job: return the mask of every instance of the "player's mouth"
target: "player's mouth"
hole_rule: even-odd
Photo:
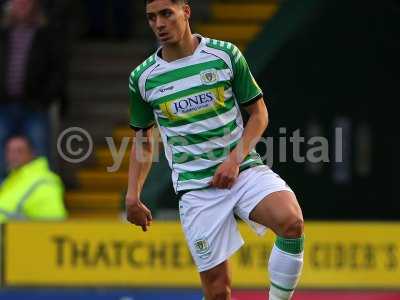
[[[161,42],[164,42],[168,40],[169,38],[169,37],[168,33],[162,32],[164,33],[159,33],[158,35]]]

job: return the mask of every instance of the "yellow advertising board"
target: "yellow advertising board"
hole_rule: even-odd
[[[96,223],[68,222],[64,223],[17,223],[5,225],[3,241],[4,279],[5,285],[14,286],[28,285],[33,286],[105,286],[170,287],[199,287],[199,278],[189,252],[179,223],[154,223],[148,233],[143,233],[136,227],[126,224],[101,222]],[[300,286],[304,288],[400,288],[400,223],[324,223],[306,223],[305,263]],[[240,224],[240,230],[246,242],[245,246],[230,259],[231,263],[235,288],[262,288],[266,286],[267,259],[275,238],[270,232],[264,237],[258,237],[246,225]]]

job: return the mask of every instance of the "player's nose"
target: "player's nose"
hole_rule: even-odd
[[[157,18],[155,23],[156,27],[159,32],[163,29],[165,28],[165,22],[161,19],[163,18]]]

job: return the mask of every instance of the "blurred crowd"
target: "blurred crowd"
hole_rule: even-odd
[[[63,101],[65,95],[68,57],[67,50],[66,24],[61,21],[57,24],[53,18],[57,13],[56,9],[36,0],[12,0],[1,2],[2,8],[2,15],[0,31],[0,106],[0,183],[0,222],[12,218],[38,218],[55,219],[64,218],[66,214],[63,203],[62,183],[59,177],[49,169],[48,158],[50,154],[51,141],[49,139],[51,132],[49,109],[54,103]]]
[[[0,223],[10,219],[62,219],[67,217],[63,202],[63,185],[61,179],[52,171],[53,163],[50,158],[53,141],[51,139],[54,129],[50,120],[52,107],[58,107],[58,117],[66,115],[67,99],[68,67],[72,43],[76,37],[86,39],[111,39],[115,41],[126,41],[132,36],[134,0],[87,0],[79,2],[64,0],[0,0],[0,180]]]

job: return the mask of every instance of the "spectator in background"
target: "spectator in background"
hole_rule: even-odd
[[[77,17],[76,12],[79,11],[80,3],[76,1],[66,0],[41,0],[42,6],[54,36],[56,35],[58,44],[57,47],[63,49],[62,55],[65,57],[65,61],[62,67],[62,75],[63,73],[62,81],[63,83],[60,87],[59,95],[57,99],[60,105],[59,110],[60,116],[62,117],[66,116],[69,108],[68,101],[69,66],[68,62],[72,54],[72,46],[74,43],[74,39],[78,34],[80,23],[76,21]]]
[[[10,173],[3,183],[0,187],[0,223],[12,219],[47,220],[61,220],[65,218],[67,214],[63,202],[63,193],[64,189],[61,179],[54,173],[49,170],[48,163],[45,157],[35,157],[33,148],[28,139],[22,136],[14,136],[7,141],[6,150],[6,160]]]
[[[5,174],[4,151],[4,144],[7,137],[19,133],[27,136],[32,142],[39,155],[49,156],[50,142],[49,107],[54,100],[59,98],[63,90],[63,81],[66,65],[66,56],[62,41],[52,30],[45,18],[38,0],[10,0],[10,6],[3,25],[0,30],[0,170],[0,183]]]

